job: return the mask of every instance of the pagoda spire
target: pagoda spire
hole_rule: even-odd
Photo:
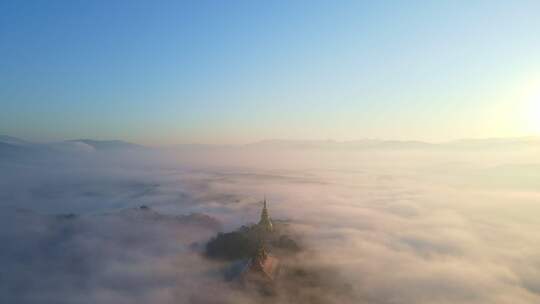
[[[273,230],[273,226],[268,212],[267,205],[266,196],[264,196],[263,204],[263,208],[261,214],[260,220],[259,222],[259,226],[265,230],[267,232],[272,232]]]

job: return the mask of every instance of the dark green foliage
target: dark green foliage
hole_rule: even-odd
[[[213,258],[231,260],[239,259],[251,257],[257,251],[257,241],[252,238],[251,239],[249,234],[241,231],[235,231],[227,233],[220,233],[206,245],[206,252],[207,256]]]
[[[220,233],[206,244],[206,255],[211,258],[230,260],[234,260],[252,257],[256,253],[260,243],[263,242],[268,250],[277,249],[281,252],[296,252],[300,251],[300,247],[292,238],[285,234],[283,228],[277,230],[272,233],[267,233],[262,230],[256,225],[244,226],[235,231],[226,233]]]
[[[297,242],[293,240],[293,239],[286,235],[281,235],[278,239],[273,242],[274,247],[286,250],[293,252],[299,252],[301,249]]]

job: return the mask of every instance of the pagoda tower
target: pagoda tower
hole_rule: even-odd
[[[266,196],[263,202],[263,207],[260,218],[259,224],[258,224],[260,228],[261,228],[266,232],[271,232],[273,231],[273,227],[267,208]]]
[[[278,259],[270,254],[266,252],[263,244],[261,243],[253,257],[249,259],[243,270],[241,274],[241,278],[245,281],[249,282],[270,283],[275,279],[279,272],[279,268],[280,264]]]

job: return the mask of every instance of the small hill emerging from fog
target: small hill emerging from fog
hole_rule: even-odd
[[[223,233],[219,233],[207,243],[205,254],[208,258],[227,261],[231,264],[224,270],[224,278],[231,283],[231,288],[238,288],[247,294],[254,296],[262,303],[270,303],[283,300],[287,303],[354,303],[353,287],[341,275],[334,267],[317,263],[317,253],[305,247],[298,236],[289,228],[292,223],[273,220],[273,231],[265,236],[265,246],[268,252],[279,260],[280,267],[271,281],[246,279],[245,275],[250,263],[259,248],[260,240],[260,225],[246,225],[234,231]]]
[[[206,255],[211,258],[231,261],[241,259],[249,258],[256,254],[260,240],[260,233],[257,225],[243,226],[237,230],[225,233],[220,233],[206,244]],[[279,255],[285,255],[300,252],[302,249],[298,241],[294,240],[287,228],[287,223],[280,221],[274,221],[274,231],[266,236],[267,245],[272,252]]]
[[[94,149],[99,150],[121,150],[136,149],[136,150],[145,148],[144,146],[132,143],[119,140],[103,140],[82,139],[70,140],[66,142],[79,143],[83,143],[93,147]]]
[[[104,140],[82,139],[69,140],[53,142],[33,142],[5,135],[0,135],[0,161],[5,160],[9,161],[26,160],[47,159],[51,158],[64,159],[82,157],[97,153],[110,155],[124,153],[132,153],[130,154],[153,152],[152,148],[120,140]]]
[[[52,152],[62,152],[69,151],[71,152],[79,150],[84,146],[86,151],[90,150],[99,151],[123,150],[127,151],[132,150],[144,150],[149,148],[141,145],[119,140],[103,140],[83,139],[67,140],[63,141],[42,143],[40,142],[33,142],[10,136],[4,135],[0,135],[0,154],[14,151],[18,153],[39,152],[43,153]]]

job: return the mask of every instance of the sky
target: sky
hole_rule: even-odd
[[[315,1],[0,1],[0,133],[40,141],[81,138],[120,139],[151,145],[165,145],[185,143],[237,144],[267,139],[323,139],[346,140],[369,138],[443,141],[467,137],[540,136],[540,1]]]

